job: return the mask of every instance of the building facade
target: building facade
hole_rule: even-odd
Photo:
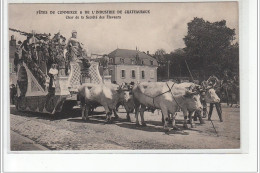
[[[151,56],[150,56],[148,52],[147,53],[141,52],[137,50],[119,49],[116,49],[108,55],[109,59],[108,66],[109,75],[111,75],[111,82],[116,81],[116,83],[120,84],[124,82],[126,83],[130,83],[132,82],[136,83],[141,82],[156,82],[157,80],[157,71],[158,63],[156,59]]]

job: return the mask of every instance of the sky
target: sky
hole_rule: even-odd
[[[226,20],[228,28],[236,29],[236,42],[239,38],[238,33],[238,2],[212,2],[210,3],[119,3],[89,4],[9,4],[9,27],[27,32],[34,30],[38,33],[50,33],[52,35],[59,32],[68,39],[71,35],[71,30],[77,30],[78,40],[84,44],[89,53],[98,54],[107,54],[118,48],[135,50],[137,46],[139,51],[148,51],[152,54],[158,49],[163,49],[168,53],[177,49],[185,47],[183,39],[187,33],[187,23],[191,21],[195,16],[211,22]],[[62,14],[57,14],[58,11],[81,11],[95,11],[97,10],[122,10],[121,19],[66,19],[66,16],[87,16],[84,14],[72,14],[68,15]],[[124,10],[150,10],[150,14],[124,14]],[[10,31],[9,36],[14,35],[17,40],[23,41],[26,38],[18,33]],[[36,14],[38,10],[48,11],[48,14]],[[55,11],[55,14],[50,14],[49,11]],[[118,17],[118,14],[113,15]]]

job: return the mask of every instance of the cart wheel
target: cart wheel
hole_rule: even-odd
[[[21,96],[17,98],[16,105],[16,109],[19,110],[25,110],[27,105],[26,102],[26,98],[25,97],[21,97]]]
[[[62,108],[62,112],[70,111],[74,108],[73,107],[77,105],[77,104],[76,100],[75,102],[71,102],[65,101],[63,104]]]
[[[54,109],[56,104],[54,98],[55,97],[51,97],[48,101],[48,103],[46,103],[46,110],[51,113],[52,113]]]

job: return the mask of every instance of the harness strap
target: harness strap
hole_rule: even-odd
[[[170,88],[168,84],[166,82],[167,87],[169,88],[169,92],[170,92],[174,100],[178,106],[182,109],[182,108],[178,103],[171,91],[171,90],[173,87],[175,83],[173,84],[171,88]]]
[[[166,83],[166,84],[169,90],[162,93],[154,97],[150,96],[146,94],[143,94],[146,96],[153,99],[153,106],[156,107],[155,104],[155,98],[156,98],[169,92],[170,92],[177,105],[182,109],[182,108],[178,103],[174,96],[173,95],[171,91],[173,87],[175,84],[174,82],[172,86],[171,87],[171,89],[169,86],[167,82]]]

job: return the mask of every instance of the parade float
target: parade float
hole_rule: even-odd
[[[30,33],[23,32],[15,29],[10,29],[11,31],[20,33],[28,38],[20,44],[15,53],[17,74],[17,91],[16,108],[20,111],[28,111],[55,114],[55,113],[72,109],[77,103],[77,95],[78,87],[86,83],[95,83],[99,84],[104,83],[104,74],[102,78],[99,72],[99,61],[92,61],[90,57],[88,57],[85,50],[75,38],[70,38],[66,44],[66,38],[59,33],[56,34],[51,38],[50,34],[38,34],[34,32]],[[106,77],[106,81],[110,81],[107,76]]]

